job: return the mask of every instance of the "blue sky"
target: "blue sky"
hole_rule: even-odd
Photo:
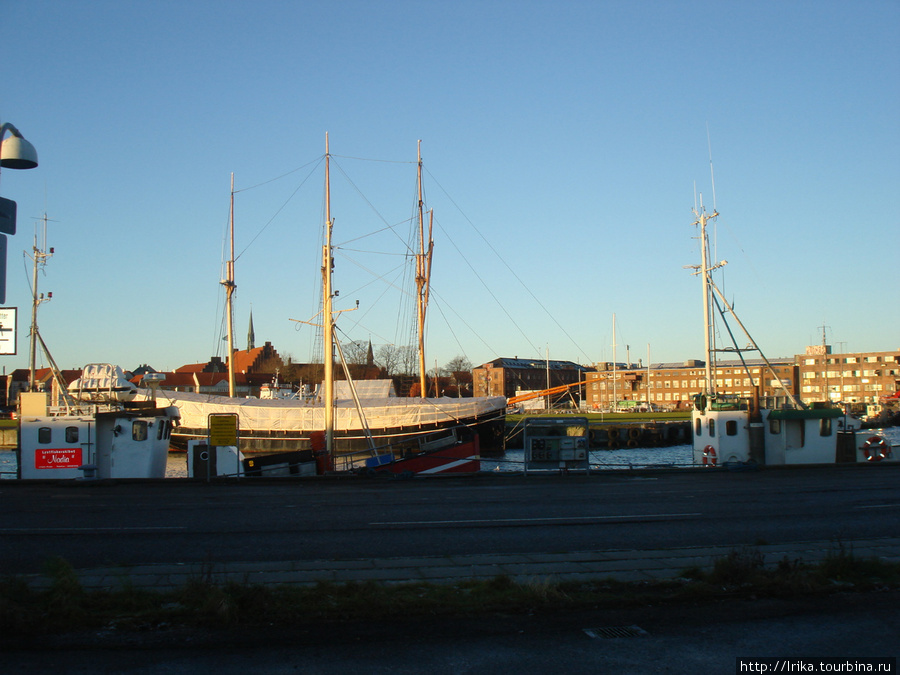
[[[27,364],[31,296],[29,251],[36,220],[46,211],[53,255],[38,284],[54,298],[40,307],[39,328],[61,368],[99,361],[170,369],[223,353],[221,274],[231,172],[236,173],[237,345],[244,348],[251,306],[257,339],[302,362],[312,355],[312,329],[288,319],[311,319],[318,301],[324,138],[328,131],[335,160],[333,203],[339,307],[361,306],[338,320],[346,339],[407,345],[409,330],[394,325],[408,311],[397,295],[400,238],[414,205],[416,141],[422,139],[427,202],[435,211],[434,294],[428,324],[429,368],[462,354],[478,365],[497,356],[552,357],[587,363],[613,358],[612,314],[616,314],[616,357],[667,362],[703,357],[699,280],[682,267],[699,259],[691,210],[696,188],[711,205],[710,146],[715,169],[717,258],[730,261],[722,281],[740,316],[769,357],[793,355],[826,336],[837,349],[866,351],[900,349],[895,282],[900,238],[900,4],[893,0],[778,2],[468,2],[141,2],[5,1],[0,120],[14,123],[39,151],[38,169],[0,173],[0,195],[18,201],[19,227],[9,246],[7,306],[20,307],[18,355],[1,357],[7,371]],[[394,226],[376,237],[345,243],[387,225]]]

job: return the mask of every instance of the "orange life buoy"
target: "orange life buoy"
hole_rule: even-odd
[[[711,445],[707,445],[703,450],[703,465],[716,466],[717,458],[715,448]]]
[[[867,461],[880,461],[890,455],[890,448],[885,439],[879,436],[870,436],[862,447],[862,449]]]

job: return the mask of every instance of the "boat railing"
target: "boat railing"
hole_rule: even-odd
[[[78,416],[92,416],[99,412],[107,412],[120,409],[120,406],[112,404],[103,404],[83,402],[79,402],[74,405],[55,405],[47,407],[48,415],[53,416],[73,415]]]

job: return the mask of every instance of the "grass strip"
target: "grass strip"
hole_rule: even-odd
[[[0,631],[7,639],[96,629],[141,631],[172,627],[232,628],[262,626],[299,627],[326,622],[379,621],[463,617],[602,609],[618,609],[650,604],[706,601],[725,598],[756,597],[800,598],[842,592],[900,588],[900,563],[859,557],[840,544],[821,561],[814,564],[785,558],[770,566],[765,565],[762,553],[755,547],[736,549],[716,561],[710,569],[688,568],[677,579],[648,582],[621,582],[610,579],[563,581],[537,579],[522,583],[505,576],[447,584],[423,583],[384,584],[376,582],[322,583],[312,586],[268,586],[233,583],[216,585],[199,578],[174,591],[156,592],[125,586],[117,590],[89,591],[82,587],[73,568],[63,559],[49,560],[44,572],[52,582],[47,589],[32,589],[20,576],[0,579]]]

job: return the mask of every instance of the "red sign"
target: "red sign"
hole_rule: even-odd
[[[76,468],[82,465],[82,448],[37,449],[35,456],[35,469],[42,469]]]

